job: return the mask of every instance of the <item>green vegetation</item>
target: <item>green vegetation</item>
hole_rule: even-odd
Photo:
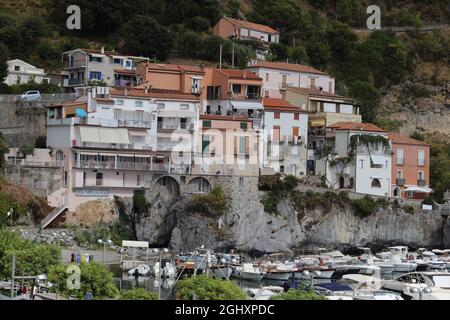
[[[369,216],[373,214],[377,211],[377,204],[375,200],[371,197],[367,195],[363,197],[364,198],[353,200],[352,202],[352,206],[354,210],[355,215],[361,218],[364,218]]]
[[[49,269],[48,280],[54,284],[53,291],[61,295],[68,297],[70,296],[80,300],[84,300],[86,293],[91,292],[93,300],[113,299],[118,297],[119,292],[114,283],[113,274],[107,270],[105,266],[99,264],[94,262],[82,263],[79,267],[81,272],[80,277],[80,289],[71,290],[67,285],[68,277],[71,273],[68,273],[68,266],[60,264],[54,265]]]
[[[157,294],[153,292],[149,292],[143,288],[139,288],[137,289],[128,290],[120,292],[120,296],[119,300],[158,300],[158,296]]]
[[[47,137],[45,136],[38,136],[35,141],[35,143],[34,147],[38,149],[46,149],[47,147]]]
[[[34,145],[27,144],[20,146],[20,147],[18,151],[25,159],[28,155],[33,155],[34,153]]]
[[[430,170],[430,176],[431,186],[434,190],[433,198],[439,203],[442,203],[444,199],[444,193],[448,190],[450,190],[450,140],[448,136],[440,136],[436,135],[432,136],[431,135],[426,137],[425,141],[430,144],[430,155],[431,159]]]
[[[321,296],[317,294],[312,290],[302,290],[290,289],[288,292],[282,293],[271,298],[270,300],[327,300],[327,298],[323,296]]]
[[[5,159],[5,154],[9,152],[9,149],[7,145],[3,139],[3,134],[0,130],[0,169],[2,169],[4,165]]]
[[[278,204],[284,199],[293,194],[298,185],[299,181],[296,177],[291,175],[287,176],[283,179],[278,175],[271,177],[262,177],[259,183],[260,189],[270,190],[263,198],[261,201],[264,207],[264,210],[269,213],[275,214],[278,212],[277,209]]]
[[[75,237],[76,241],[79,246],[94,247],[98,246],[97,239],[108,239],[112,240],[115,245],[121,245],[122,240],[129,240],[134,238],[131,231],[118,222],[110,226],[108,224],[102,223],[97,224],[94,228],[90,229],[77,229],[75,232]]]
[[[0,229],[0,279],[7,279],[11,273],[11,267],[12,257],[16,255],[16,269],[22,271],[27,275],[32,276],[43,274],[47,274],[50,268],[60,262],[61,251],[59,247],[55,245],[40,245],[24,239],[14,232],[3,229]]]
[[[246,294],[240,289],[238,285],[231,281],[220,280],[209,278],[203,275],[193,277],[180,280],[176,286],[176,296],[178,300],[193,300],[195,295],[196,300],[242,300],[246,299]]]
[[[1,191],[0,192],[0,226],[13,225],[16,220],[21,216],[27,215],[27,208],[20,204],[19,204],[7,194]],[[6,213],[10,211],[12,208],[12,216],[8,217]]]
[[[136,190],[134,193],[133,198],[133,212],[140,215],[147,213],[149,208],[149,204],[147,202],[145,195],[145,191],[140,190]]]
[[[221,216],[228,210],[229,206],[229,199],[223,190],[220,185],[215,185],[209,194],[194,195],[187,206],[187,210],[191,212],[200,213],[212,218]]]
[[[0,44],[0,83],[4,83],[3,82],[6,78],[8,74],[7,57],[6,53],[6,49],[4,45],[2,44]]]

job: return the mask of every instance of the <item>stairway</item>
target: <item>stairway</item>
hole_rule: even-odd
[[[41,229],[44,229],[52,222],[61,214],[68,209],[67,206],[61,206],[63,207],[56,208],[46,217],[40,222]]]

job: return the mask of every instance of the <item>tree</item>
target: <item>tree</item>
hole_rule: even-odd
[[[107,270],[105,266],[99,264],[94,262],[83,263],[79,266],[81,272],[80,289],[71,290],[67,285],[67,279],[69,274],[67,273],[68,267],[67,265],[58,264],[50,268],[48,279],[54,284],[54,291],[67,297],[70,296],[80,300],[84,300],[87,293],[91,293],[94,300],[114,299],[118,297],[119,292],[115,285],[112,273]]]
[[[18,151],[25,159],[28,155],[33,155],[34,153],[34,145],[33,145],[28,144],[20,146],[20,147]]]
[[[211,217],[218,217],[224,214],[228,210],[229,206],[229,199],[223,190],[220,185],[215,185],[210,193],[205,195],[197,195],[193,196],[193,197],[188,205],[190,211],[194,212],[203,213]]]
[[[327,298],[323,296],[317,295],[314,291],[310,290],[300,290],[290,289],[289,291],[275,296],[270,299],[271,300],[327,300]]]
[[[151,58],[155,57],[160,60],[165,60],[169,55],[172,48],[172,38],[168,31],[153,18],[146,16],[137,15],[130,20],[124,27],[123,36],[125,40],[124,43],[123,50],[131,54],[142,56],[146,56]]]
[[[7,145],[3,139],[3,134],[0,130],[0,169],[3,168],[5,160],[5,154],[9,152],[9,149]]]
[[[158,296],[157,294],[153,292],[149,292],[142,288],[138,288],[138,289],[127,290],[121,292],[119,300],[158,300]]]
[[[274,60],[279,61],[286,61],[286,60],[288,57],[288,51],[286,46],[282,44],[276,43],[272,43],[270,46],[270,51],[272,54],[274,58]]]
[[[3,82],[6,78],[8,74],[7,58],[5,46],[0,43],[0,83],[4,83]]]
[[[247,296],[234,282],[209,278],[204,275],[200,275],[179,281],[176,287],[176,295],[178,300],[193,300],[195,294],[197,299],[202,300],[244,300]]]
[[[376,110],[380,100],[380,94],[378,90],[374,87],[372,83],[358,80],[350,84],[350,93],[355,99],[356,97],[357,104],[360,108],[360,112],[364,121],[369,122],[375,122]]]

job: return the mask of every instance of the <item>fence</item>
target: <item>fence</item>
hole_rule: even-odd
[[[22,101],[22,95],[0,95],[0,103],[10,103],[8,104],[17,103],[39,105],[43,105],[60,104],[66,101],[75,101],[75,94],[71,93],[57,93],[53,94],[41,94],[41,100],[34,102],[28,102]]]

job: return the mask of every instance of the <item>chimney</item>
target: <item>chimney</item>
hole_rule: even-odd
[[[101,48],[101,54],[104,54],[105,53],[105,49],[103,45]]]

